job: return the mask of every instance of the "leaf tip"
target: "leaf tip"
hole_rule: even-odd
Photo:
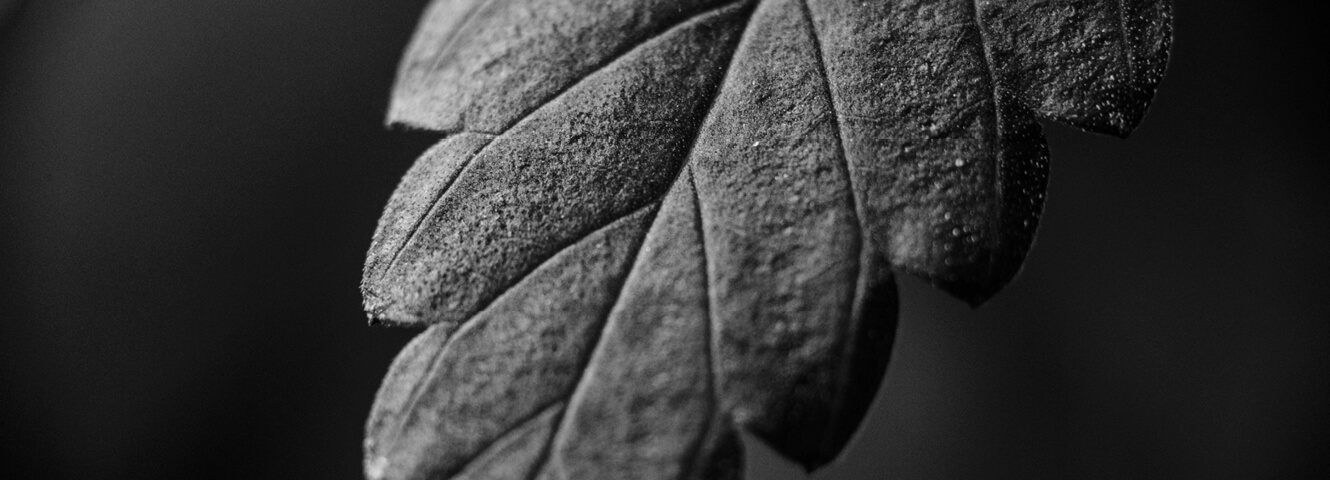
[[[419,320],[403,313],[398,309],[392,308],[392,303],[375,289],[367,285],[362,285],[361,290],[363,300],[362,307],[367,317],[367,322],[370,327],[387,326],[409,326],[417,324]]]
[[[371,325],[375,325],[381,322],[383,312],[386,308],[386,300],[373,288],[367,282],[363,282],[360,288],[362,297],[362,309],[367,315]]]
[[[1019,274],[1023,264],[1024,252],[1008,252],[1014,256],[1007,258],[995,258],[972,263],[940,266],[934,265],[929,269],[907,268],[908,272],[927,281],[933,286],[976,309],[984,305],[999,293]]]
[[[1106,135],[1126,140],[1140,124],[1148,110],[1149,96],[1136,104],[1120,107],[1115,107],[1110,103],[1100,103],[1101,107],[1094,113],[1087,115],[1083,113],[1051,115],[1046,118],[1066,124],[1085,132]]]
[[[1137,118],[1129,122],[1110,122],[1097,129],[1093,130],[1094,131],[1125,140],[1130,136],[1136,126],[1139,124],[1140,118]]]
[[[394,314],[379,312],[367,312],[367,322],[370,327],[410,327],[422,324],[418,319],[392,315]]]
[[[893,265],[966,303],[973,308],[978,308],[995,296],[1017,275],[1023,262],[1024,251],[1004,251],[1002,255],[990,256],[981,255],[976,258],[948,258],[944,256],[922,256],[909,257],[897,256],[894,260]]]
[[[934,282],[934,285],[956,298],[964,302],[974,309],[979,308],[990,300],[1005,286],[1005,282]]]
[[[364,463],[364,473],[367,480],[381,480],[384,478],[388,464],[388,459],[384,456],[366,456]]]
[[[795,461],[803,471],[807,475],[811,476],[815,472],[821,469],[835,460],[840,452],[838,451],[831,452],[819,452],[819,455],[811,457],[797,458]]]
[[[803,470],[805,475],[812,475],[816,470],[820,468],[824,464],[814,463],[801,463],[800,465]]]

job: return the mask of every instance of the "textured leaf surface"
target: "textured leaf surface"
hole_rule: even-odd
[[[370,416],[365,470],[370,478],[738,478],[742,473],[736,429],[752,431],[786,456],[812,469],[834,458],[853,433],[874,395],[888,360],[897,311],[892,267],[921,276],[974,305],[992,296],[1015,275],[1034,236],[1047,179],[1047,152],[1036,117],[1060,120],[1093,131],[1124,135],[1140,120],[1164,68],[1170,35],[1167,1],[899,1],[781,0],[695,1],[455,0],[431,4],[402,63],[388,121],[448,134],[410,169],[384,212],[368,256],[362,289],[372,321],[431,326],[395,360]]]

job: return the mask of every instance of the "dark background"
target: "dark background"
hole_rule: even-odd
[[[0,288],[0,476],[11,478],[359,478],[363,420],[387,364],[413,332],[366,327],[357,286],[368,239],[387,196],[426,141],[381,127],[395,64],[425,2],[368,0],[68,1],[30,0],[0,45]],[[842,461],[816,474],[815,479],[1030,478],[1312,478],[1329,473],[1329,204],[1326,83],[1326,27],[1313,2],[1177,1],[1176,39],[1170,68],[1148,117],[1128,142],[1047,125],[1054,161],[1046,216],[1023,274],[990,304],[974,311],[912,279],[902,279],[902,317],[897,349],[876,406]],[[751,479],[800,478],[796,468],[760,447],[751,453]]]

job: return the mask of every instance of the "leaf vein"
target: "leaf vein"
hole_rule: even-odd
[[[539,102],[515,117],[501,132],[505,133],[517,124],[545,106],[555,101],[597,73],[608,68],[612,65],[655,40],[695,22],[700,18],[735,5],[749,1],[750,0],[735,0],[699,12],[662,27],[659,31],[652,33],[638,43],[627,45],[597,64],[575,81],[570,82],[551,93],[547,99]]]
[[[505,135],[519,123],[547,105],[556,101],[564,95],[597,73],[607,68],[653,40],[664,36],[677,29],[681,28],[709,14],[750,0],[736,0],[691,15],[665,27],[641,41],[615,53],[583,75],[576,81],[570,82],[549,95],[545,100],[541,101],[516,117],[498,132],[494,133],[463,129],[460,133],[470,131],[493,136],[488,144],[466,159],[466,164],[454,175],[449,179],[447,184],[431,202],[431,207],[416,221],[406,239],[395,251],[384,271],[391,271],[401,254],[414,240],[425,220],[432,215],[457,179],[461,177],[477,157],[483,154],[497,138]],[[474,8],[483,8],[482,4]],[[467,14],[473,13],[474,9]]]
[[[604,337],[611,324],[610,318],[622,297],[625,288],[639,258],[643,244],[650,231],[649,229],[643,236],[643,240],[634,251],[629,270],[617,286],[614,300],[603,315],[604,321],[590,348],[590,352],[579,368],[580,372],[567,403],[558,417],[558,426],[552,434],[552,438],[547,443],[536,463],[540,467],[531,469],[527,480],[534,480],[548,465],[550,456],[555,444],[560,443],[566,430],[568,419],[568,412],[575,409],[585,393],[583,388],[589,372],[596,364],[595,359],[602,351]],[[655,206],[652,223],[659,217],[660,203],[654,203],[648,206]]]
[[[473,160],[486,150],[499,135],[480,132],[471,132],[483,135],[491,135],[486,144],[465,160],[463,165],[446,181],[446,185],[439,191],[431,201],[429,209],[416,219],[405,239],[395,250],[383,272],[389,272],[395,266],[401,254],[415,239],[426,219],[431,217],[443,198],[458,178],[460,178],[471,165]]]
[[[1121,54],[1127,70],[1126,75],[1128,80],[1134,83],[1136,74],[1133,55],[1133,46],[1131,42],[1128,28],[1129,24],[1126,0],[1117,0],[1117,11],[1119,19],[1119,24],[1118,28],[1122,39]]]
[[[465,26],[469,25],[472,18],[481,10],[486,8],[496,0],[481,0],[471,5],[463,15],[462,19],[456,23],[456,27],[444,42],[444,46],[438,50],[434,59],[431,63],[431,68],[427,71],[435,71],[442,65],[447,57],[446,53],[451,50],[461,36]]]
[[[972,17],[977,34],[985,66],[992,89],[993,116],[992,131],[994,137],[991,143],[993,162],[993,194],[996,207],[991,218],[990,233],[991,243],[988,277],[991,277],[997,263],[996,259],[1002,239],[1001,229],[1003,213],[1005,209],[1003,188],[1004,180],[1002,170],[1003,157],[1002,152],[1002,112],[997,70],[992,55],[990,46],[980,14],[979,0],[972,0],[971,5],[973,15]]]
[[[691,479],[698,468],[703,449],[721,417],[718,413],[721,408],[719,372],[716,367],[716,363],[720,356],[719,350],[720,324],[715,318],[712,306],[714,304],[711,277],[711,264],[706,249],[708,244],[701,206],[701,202],[691,165],[688,166],[688,177],[694,201],[693,213],[696,218],[696,233],[701,244],[699,249],[703,266],[703,278],[707,327],[703,330],[706,337],[707,348],[705,356],[711,401],[711,415],[701,435],[697,438],[696,443],[690,453],[687,468],[680,470],[680,480]]]
[[[606,315],[606,319],[586,366],[582,370],[582,374],[576,383],[573,393],[560,417],[559,424],[538,462],[542,466],[532,470],[527,480],[534,480],[545,468],[549,463],[551,452],[556,446],[564,441],[568,419],[568,412],[576,409],[584,394],[584,382],[587,376],[587,370],[594,367],[594,359],[603,346],[600,341],[606,330],[611,324],[610,317],[622,298],[624,288],[636,269],[636,263],[642,247],[649,241],[654,230],[654,224],[659,214],[659,207],[653,217],[653,226],[645,234],[642,242],[634,253],[633,266],[618,287],[615,298]],[[748,16],[734,50],[730,52],[730,57],[723,70],[716,90],[707,106],[691,143],[684,157],[684,162],[675,178],[671,183],[671,187],[662,198],[667,195],[679,181],[684,171],[690,168],[693,153],[707,121],[711,116],[716,104],[724,89],[736,57],[735,53],[743,46],[751,19],[752,14],[756,7],[749,7]],[[749,0],[739,0],[728,5],[745,3]]]
[[[456,470],[445,475],[444,478],[451,478],[455,473],[464,471],[471,462],[484,456],[507,437],[517,432],[532,422],[537,420],[564,401],[560,398],[556,398],[548,402],[533,410],[533,412],[524,418],[516,422],[511,426],[477,449],[476,453],[459,465]]]
[[[420,398],[440,367],[455,343],[465,330],[476,328],[477,319],[482,317],[504,294],[499,294],[462,324],[445,340],[444,345],[434,352],[429,361],[429,367],[423,377],[424,381],[417,382],[413,387],[406,407],[402,409],[402,420],[394,427],[397,433],[389,438],[401,438],[401,431],[415,418]],[[658,201],[650,203],[616,219],[562,248],[539,265],[524,273],[522,277],[513,283],[514,288],[536,271],[565,251],[576,246],[586,239],[605,229],[610,228],[623,219],[631,217],[657,205]]]
[[[842,349],[838,367],[839,381],[835,388],[833,407],[823,447],[827,449],[826,443],[833,441],[838,424],[841,420],[839,404],[847,397],[851,374],[851,363],[855,347],[850,338],[856,330],[862,315],[861,306],[867,273],[865,266],[868,255],[872,254],[868,236],[863,225],[865,213],[853,180],[854,175],[849,156],[845,148],[844,134],[839,117],[839,109],[831,87],[831,81],[814,18],[807,0],[801,0],[802,13],[805,17],[817,64],[824,81],[823,85],[827,100],[832,111],[831,120],[835,128],[838,153],[843,161],[847,185],[849,191],[848,200],[851,205],[851,215],[858,233],[858,253],[859,260],[855,265],[855,282],[850,298],[846,320],[841,333]]]

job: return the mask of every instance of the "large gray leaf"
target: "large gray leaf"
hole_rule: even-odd
[[[1047,154],[1036,116],[1123,136],[1142,116],[1166,63],[1171,15],[1166,0],[1045,1],[677,0],[439,0],[430,5],[402,63],[388,121],[448,134],[412,167],[388,204],[369,252],[362,289],[372,322],[432,325],[396,359],[373,407],[366,442],[366,473],[371,478],[592,478],[619,479],[738,478],[742,462],[735,429],[749,430],[810,470],[834,458],[851,436],[874,395],[889,357],[897,309],[891,267],[917,274],[974,305],[990,297],[1015,275],[1034,236],[1046,182]]]

